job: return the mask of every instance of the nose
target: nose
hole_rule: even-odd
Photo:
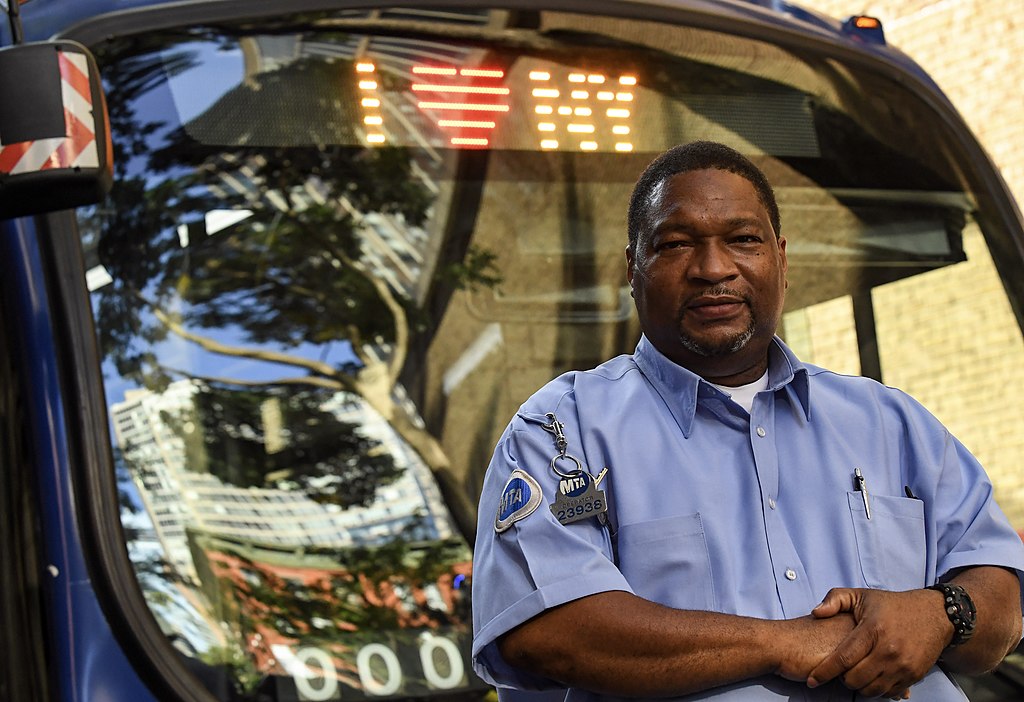
[[[690,259],[687,272],[691,279],[713,283],[717,283],[735,278],[738,274],[738,269],[731,253],[725,243],[710,239],[696,246]]]

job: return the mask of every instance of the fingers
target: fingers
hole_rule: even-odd
[[[938,657],[941,647],[921,624],[928,619],[921,612],[926,605],[921,592],[894,593],[870,590],[837,588],[830,591],[812,614],[820,620],[848,612],[856,621],[856,627],[808,674],[807,683],[811,688],[840,677],[845,686],[867,697],[909,698],[909,688],[923,677]]]
[[[841,612],[852,612],[859,601],[860,591],[855,589],[845,588],[833,588],[826,595],[820,604],[812,610],[812,615],[818,618],[826,618],[834,616]]]
[[[900,655],[896,649],[879,645],[878,640],[863,629],[855,629],[839,646],[836,651],[820,663],[810,674],[807,681],[808,686],[813,688],[838,677],[846,687],[867,698],[882,697],[893,699],[909,699],[911,686],[922,678],[924,673],[916,669],[912,661]]]
[[[857,691],[859,695],[868,698],[882,697],[892,699],[906,699],[910,697],[909,686],[915,681],[900,673],[884,669],[876,675],[869,671],[872,666],[859,664],[842,676],[842,682],[847,688]]]
[[[874,646],[875,642],[869,633],[862,628],[856,628],[843,640],[833,652],[824,659],[810,672],[807,681],[809,687],[816,687],[842,675],[856,666],[869,654]]]

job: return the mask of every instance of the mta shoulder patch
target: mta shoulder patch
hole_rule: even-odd
[[[542,501],[542,492],[540,486],[532,476],[519,469],[515,469],[512,473],[502,492],[495,520],[495,531],[500,534],[509,528],[516,522],[527,517],[535,511]]]

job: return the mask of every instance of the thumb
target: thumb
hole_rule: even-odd
[[[858,591],[850,588],[833,588],[826,595],[822,602],[812,610],[812,615],[817,618],[829,618],[841,612],[850,612],[854,609],[857,599],[857,595]]]

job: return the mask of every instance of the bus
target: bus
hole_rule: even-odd
[[[495,442],[519,404],[550,377],[632,351],[640,335],[624,272],[625,216],[630,189],[645,165],[667,147],[696,139],[720,140],[749,156],[775,184],[788,246],[790,286],[780,335],[804,360],[902,387],[930,407],[987,466],[1002,506],[1016,527],[1024,530],[1023,440],[1005,416],[1021,406],[1015,392],[1024,373],[1024,223],[1006,184],[967,126],[927,74],[885,39],[884,26],[871,16],[837,20],[774,0],[504,0],[500,3],[336,0],[4,0],[8,22],[0,27],[0,362],[0,698],[28,702],[142,701],[493,700],[470,666],[472,553],[479,487]],[[1014,653],[993,675],[960,681],[972,700],[1021,699],[1024,669]]]

